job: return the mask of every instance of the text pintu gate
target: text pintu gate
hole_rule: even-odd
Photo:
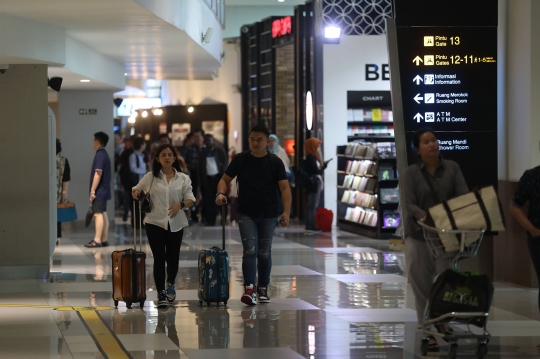
[[[394,122],[402,121],[401,127],[396,124],[396,144],[398,135],[402,137],[406,147],[407,157],[406,163],[410,165],[418,161],[417,155],[410,144],[414,132],[422,128],[428,128],[434,131],[439,141],[441,157],[456,161],[461,167],[469,188],[488,185],[496,185],[498,177],[497,168],[497,26],[401,26],[398,20],[394,30],[398,64],[390,64],[393,77],[395,70],[399,75],[399,94],[393,83],[392,98],[398,96],[402,111],[400,116],[394,115]]]

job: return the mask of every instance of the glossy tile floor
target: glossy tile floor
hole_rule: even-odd
[[[407,288],[404,257],[402,253],[389,251],[387,242],[367,239],[341,231],[315,236],[305,236],[300,226],[277,230],[273,243],[273,268],[270,288],[271,303],[248,308],[239,301],[242,292],[241,263],[242,250],[238,228],[227,227],[227,247],[231,260],[231,298],[227,307],[200,307],[197,297],[197,256],[200,249],[221,244],[221,227],[191,227],[186,230],[181,250],[180,269],[176,282],[177,301],[167,309],[157,309],[154,302],[156,295],[152,272],[153,259],[148,244],[143,245],[147,255],[147,301],[143,308],[126,309],[123,301],[117,310],[113,308],[110,257],[112,251],[128,247],[133,238],[132,228],[118,220],[111,232],[110,248],[88,249],[82,246],[94,236],[92,230],[67,228],[54,256],[50,277],[45,280],[0,281],[0,358],[229,358],[284,359],[303,358],[314,359],[347,358],[419,358],[422,334],[417,325],[411,292]],[[488,328],[493,336],[487,358],[539,358],[535,346],[540,343],[540,317],[537,306],[538,291],[497,283]],[[475,358],[476,343],[460,342],[458,358]],[[440,356],[444,357],[446,347],[442,341]]]

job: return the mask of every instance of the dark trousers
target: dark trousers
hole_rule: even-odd
[[[131,189],[124,189],[123,192],[123,211],[126,218],[131,209],[133,199]]]
[[[61,222],[57,222],[57,238],[61,238],[62,236],[62,224]]]
[[[528,242],[529,252],[536,272],[537,278],[539,281],[540,279],[540,237],[531,237],[533,238],[528,238]],[[539,291],[538,303],[539,307],[539,311],[540,309],[540,293]]]
[[[146,231],[148,239],[154,259],[154,265],[153,269],[154,273],[154,279],[158,292],[165,290],[165,280],[169,283],[174,283],[178,272],[179,264],[180,251],[183,235],[183,229],[177,232],[171,232],[170,229],[166,230],[158,226],[150,224],[146,224]]]
[[[192,191],[196,198],[197,196],[197,191],[199,187],[199,181],[198,177],[197,172],[196,170],[190,169],[190,178],[192,182]],[[194,205],[190,207],[191,214],[191,220],[195,222],[198,222],[198,218],[199,206],[195,203]]]
[[[208,226],[209,225],[214,226],[216,223],[216,219],[218,212],[219,208],[215,203],[215,199],[217,191],[217,186],[222,176],[219,174],[214,176],[206,176],[206,185],[202,194],[203,196],[202,200],[203,204],[202,209],[202,216]]]

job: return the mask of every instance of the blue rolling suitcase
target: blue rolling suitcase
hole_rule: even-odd
[[[200,306],[205,301],[209,307],[212,302],[217,303],[218,307],[221,302],[226,305],[229,298],[229,287],[230,283],[229,278],[229,259],[228,254],[225,249],[225,207],[222,205],[222,249],[216,246],[209,249],[201,250],[198,257],[198,282],[199,286],[198,295]]]

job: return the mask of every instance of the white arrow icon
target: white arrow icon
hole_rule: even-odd
[[[419,105],[420,103],[419,99],[420,100],[423,100],[423,97],[420,97],[420,94],[418,94],[413,98]]]
[[[415,81],[417,85],[419,85],[421,81],[422,82],[424,81],[418,74],[413,80],[414,83]]]
[[[422,62],[423,64],[423,60],[418,56],[417,56],[413,59],[413,63],[416,63],[416,66],[419,66],[419,63]]]
[[[420,122],[420,120],[424,118],[420,113],[418,113],[414,116],[414,120],[416,120],[419,124]]]

